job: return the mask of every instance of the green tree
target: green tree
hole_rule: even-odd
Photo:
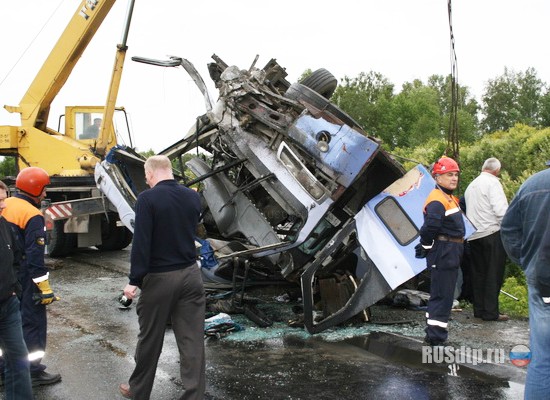
[[[141,151],[138,153],[146,159],[151,156],[155,155],[155,153],[153,149],[150,149],[146,151]]]
[[[392,145],[394,141],[392,129],[392,106],[394,85],[389,82],[382,74],[372,71],[368,73],[361,72],[357,78],[344,77],[341,83],[337,88],[331,99],[336,105],[350,115],[358,124],[362,126],[369,135],[377,137]]]
[[[302,81],[313,73],[313,71],[309,68],[305,70],[298,79],[297,81],[300,82]]]
[[[517,73],[505,67],[504,74],[494,79],[489,81],[482,96],[482,109],[484,116],[482,123],[482,127],[485,132],[493,132],[499,130],[505,131],[511,128],[517,123],[525,124],[531,126],[540,126],[544,122],[543,109],[545,102],[543,98],[543,93],[545,89],[545,85],[538,77],[536,72],[533,68],[529,68],[524,72]]]
[[[502,165],[501,181],[508,199],[511,200],[521,184],[530,176],[546,167],[545,162],[550,159],[550,128],[539,129],[525,125],[518,124],[508,131],[498,131],[484,136],[478,140],[461,146],[459,163],[461,172],[458,195],[462,193],[470,182],[479,174],[484,161],[490,157],[496,157],[501,161]],[[407,170],[419,163],[428,166],[443,154],[445,150],[445,139],[431,139],[427,142],[414,147],[404,147],[396,148],[391,152],[404,166]]]
[[[541,116],[540,114],[541,120],[541,126],[546,127],[550,127],[550,91],[548,88],[543,96],[542,95],[541,102]]]
[[[480,108],[476,99],[471,95],[468,87],[459,85],[457,96],[458,108],[457,117],[459,138],[461,142],[470,142],[479,138],[479,128],[478,113]],[[449,132],[450,121],[452,110],[451,76],[433,75],[428,78],[427,86],[432,88],[437,91],[440,114],[440,129],[445,132]]]
[[[461,176],[460,188],[464,189],[480,172],[483,162],[490,157],[496,157],[501,161],[502,165],[501,181],[505,192],[509,200],[513,197],[520,185],[531,175],[545,168],[545,161],[550,158],[550,128],[539,129],[525,125],[518,124],[508,131],[499,131],[485,135],[482,139],[461,148],[460,154]]]
[[[333,95],[332,101],[359,123],[368,134],[382,139],[387,149],[409,146],[417,146],[431,139],[446,138],[449,130],[451,109],[452,109],[450,76],[446,77],[435,75],[431,76],[426,85],[420,80],[405,83],[400,93],[394,95],[394,85],[380,73],[372,71],[366,74],[362,73],[356,78],[345,77]],[[479,107],[475,99],[470,96],[467,87],[459,87],[458,103],[458,119],[459,133],[462,140],[471,141],[478,137],[478,124],[477,115]]]
[[[446,147],[446,141],[442,137],[437,139],[432,139],[415,147],[396,147],[391,153],[403,166],[407,171],[418,164],[421,164],[428,167],[444,154]]]
[[[15,161],[16,161],[15,157],[0,157],[1,158],[0,163],[0,179],[3,179],[4,177],[11,176],[15,176],[17,171],[16,170],[16,165]]]

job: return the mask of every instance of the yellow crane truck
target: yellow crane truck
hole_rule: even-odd
[[[115,111],[124,113],[124,109],[115,107],[127,47],[126,42],[134,4],[134,0],[129,0],[122,42],[117,45],[115,61],[105,106],[67,106],[56,130],[47,126],[51,103],[64,85],[89,43],[111,9],[116,0],[83,0],[21,100],[18,106],[3,106],[8,112],[20,114],[21,121],[19,126],[0,126],[0,155],[16,157],[17,170],[30,166],[42,167],[50,175],[51,185],[48,190],[49,204],[44,209],[50,236],[48,250],[51,256],[64,256],[76,247],[95,246],[103,250],[112,250],[124,248],[131,242],[132,234],[120,221],[115,207],[98,191],[94,177],[94,168],[112,149],[117,147],[117,137],[120,133],[113,123]]]

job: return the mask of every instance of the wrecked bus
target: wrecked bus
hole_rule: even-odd
[[[201,268],[206,287],[235,287],[237,281],[248,283],[288,281],[297,283],[301,286],[305,327],[311,333],[316,333],[351,319],[424,270],[426,261],[414,259],[414,247],[422,221],[423,201],[434,186],[431,175],[420,165],[407,173],[382,147],[377,139],[369,136],[353,119],[328,100],[337,86],[337,80],[325,69],[318,70],[301,82],[290,84],[284,69],[273,59],[260,69],[253,64],[248,70],[230,66],[214,54],[212,63],[208,65],[209,74],[219,92],[218,101],[213,101],[202,78],[189,61],[174,56],[166,61],[135,57],[134,61],[165,67],[183,67],[191,76],[204,96],[206,113],[200,116],[185,137],[160,153],[180,162],[183,155],[194,154],[186,165],[196,178],[182,182],[188,186],[197,186],[202,200],[202,228],[198,239],[203,245]],[[124,224],[133,232],[133,207],[138,193],[144,189],[143,160],[128,148],[114,148],[108,158],[96,167],[96,181],[99,188],[117,208]]]

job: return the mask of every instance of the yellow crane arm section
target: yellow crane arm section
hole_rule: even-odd
[[[52,102],[66,82],[76,64],[116,0],[83,0],[67,26],[22,99],[18,107],[5,106],[6,110],[13,112],[19,112],[21,116],[21,126],[26,127],[35,127],[45,132],[50,106]]]
[[[128,35],[134,4],[134,0],[129,1],[123,36],[121,44],[117,45],[117,51],[115,59],[115,63],[113,68],[109,90],[105,107],[104,117],[101,125],[98,140],[95,147],[95,153],[104,157],[109,143],[109,132],[114,131],[113,122],[113,116],[116,106],[116,102],[120,85],[124,63],[126,55],[127,47],[126,43]]]

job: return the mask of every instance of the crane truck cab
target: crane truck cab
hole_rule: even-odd
[[[48,189],[48,196],[51,203],[45,211],[50,238],[48,248],[51,256],[64,256],[77,247],[96,246],[104,250],[125,248],[131,241],[131,233],[120,223],[115,207],[108,203],[97,188],[94,179],[94,168],[117,143],[117,135],[123,124],[115,124],[116,101],[127,47],[126,42],[134,0],[129,0],[122,43],[116,46],[115,61],[104,106],[66,106],[63,125],[60,119],[57,130],[47,126],[52,102],[63,87],[80,58],[114,4],[116,0],[82,0],[65,29],[17,106],[3,106],[8,112],[20,114],[20,126],[0,126],[0,155],[16,157],[17,170],[30,166],[42,167],[50,176],[51,184]]]

